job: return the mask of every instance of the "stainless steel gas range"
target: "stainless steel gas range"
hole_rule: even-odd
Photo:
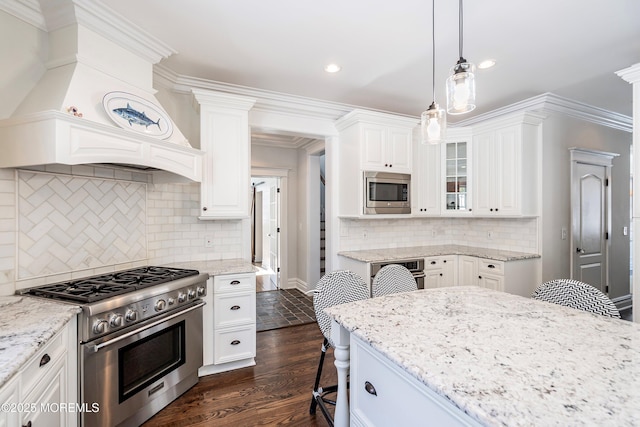
[[[21,293],[77,304],[83,308],[78,322],[80,377],[80,401],[99,404],[99,411],[81,413],[82,426],[138,426],[198,382],[198,369],[202,364],[202,309],[208,275],[194,270],[149,266],[27,289]]]

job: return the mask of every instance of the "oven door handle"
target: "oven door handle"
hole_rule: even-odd
[[[192,311],[204,306],[206,302],[202,302],[185,310],[181,310],[169,316],[156,320],[156,321],[144,326],[143,328],[140,328],[99,344],[92,346],[93,352],[98,352],[102,348],[110,345],[127,338],[132,336],[145,330]]]

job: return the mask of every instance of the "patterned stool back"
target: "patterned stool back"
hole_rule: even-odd
[[[367,285],[359,275],[347,270],[339,270],[327,274],[321,278],[317,285],[313,295],[313,303],[317,322],[321,331],[333,348],[334,344],[330,337],[331,322],[331,318],[323,312],[323,309],[336,305],[359,300],[367,299],[369,296],[369,290]]]
[[[553,303],[609,317],[620,318],[619,311],[609,297],[594,287],[585,283],[576,280],[566,279],[556,279],[542,284],[535,289],[531,296],[534,299]]]
[[[374,297],[386,295],[395,293],[413,291],[418,289],[417,284],[410,271],[403,266],[395,264],[391,264],[380,269],[374,278],[372,285],[372,296]]]

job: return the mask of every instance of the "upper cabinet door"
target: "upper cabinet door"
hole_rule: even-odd
[[[201,204],[200,219],[236,219],[249,217],[250,183],[250,130],[248,124],[248,112],[256,100],[249,98],[203,90],[194,90],[194,94],[200,105],[201,139],[201,150],[205,152],[203,167],[203,179],[201,185]]]
[[[517,123],[502,123],[494,128],[486,126],[481,132],[475,133],[473,138],[474,190],[474,216],[532,216],[537,214],[537,195],[539,167],[538,163],[539,153],[539,119],[526,115],[517,119]]]
[[[443,175],[444,193],[442,214],[446,216],[455,215],[470,215],[472,212],[472,197],[471,186],[472,182],[471,143],[469,140],[455,139],[450,139],[442,146],[443,156]]]
[[[363,170],[392,172],[403,173],[411,173],[411,156],[412,130],[405,128],[397,128],[366,123],[361,125],[362,151],[362,166]]]

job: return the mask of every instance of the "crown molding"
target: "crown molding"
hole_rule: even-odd
[[[352,111],[361,107],[327,101],[244,86],[181,75],[160,64],[155,64],[154,69],[154,83],[176,92],[184,94],[190,94],[194,88],[246,96],[256,99],[256,103],[253,109],[287,114],[294,116],[310,117],[331,120],[337,120]],[[379,112],[383,113],[392,114],[387,112]]]
[[[616,74],[624,80],[630,83],[636,83],[640,82],[640,63],[632,65],[632,66],[616,72]]]
[[[559,96],[552,93],[544,93],[493,111],[470,118],[456,123],[456,126],[467,126],[480,125],[486,121],[526,112],[537,112],[542,114],[555,113],[559,113],[600,125],[632,133],[633,125],[632,117],[617,113]]]
[[[0,9],[9,14],[43,31],[47,31],[47,26],[43,15],[38,0],[24,0],[20,1],[12,0],[0,0]]]

